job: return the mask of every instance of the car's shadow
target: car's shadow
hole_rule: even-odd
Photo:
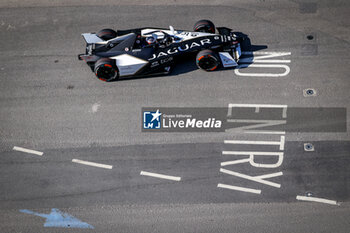
[[[190,54],[186,56],[177,59],[173,68],[171,72],[167,75],[165,76],[175,76],[191,72],[195,70],[199,69],[196,64],[195,62],[196,58],[196,53],[194,54]],[[253,60],[254,56],[253,52],[259,51],[262,50],[266,49],[269,47],[266,45],[252,45],[249,36],[241,32],[233,32],[238,36],[244,38],[241,44],[241,48],[242,54],[243,57],[248,55],[251,60]],[[161,75],[156,75],[141,77],[130,77],[117,80],[119,81],[123,81],[137,79],[152,78],[156,78],[163,77],[166,75],[159,74]],[[241,69],[244,68],[247,68],[247,66],[238,67]],[[225,68],[219,68],[221,69],[217,69],[217,71],[223,70]],[[234,69],[236,68],[232,68],[230,69]]]

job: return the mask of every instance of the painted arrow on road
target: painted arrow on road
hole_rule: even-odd
[[[57,209],[53,208],[52,209],[50,214],[37,213],[26,209],[24,209],[20,210],[20,212],[33,215],[43,217],[41,218],[46,218],[46,222],[44,223],[44,227],[53,227],[74,228],[91,228],[91,229],[95,228],[91,225],[85,222],[83,222],[76,218],[66,213],[64,213]]]

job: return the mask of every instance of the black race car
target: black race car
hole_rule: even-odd
[[[122,77],[132,77],[162,74],[168,74],[173,66],[176,58],[183,56],[190,53],[197,53],[196,59],[196,63],[198,67],[206,71],[212,71],[216,69],[220,66],[225,67],[235,67],[241,54],[240,42],[245,38],[237,37],[230,28],[220,27],[215,28],[214,24],[208,20],[200,20],[194,26],[193,32],[182,30],[175,30],[171,25],[169,29],[151,28],[141,28],[115,31],[111,29],[104,29],[96,33],[83,33],[82,35],[87,43],[85,54],[78,55],[79,60],[84,60],[99,79],[105,81],[112,81]]]

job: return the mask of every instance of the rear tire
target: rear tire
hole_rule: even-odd
[[[96,35],[100,38],[104,40],[109,40],[114,38],[117,37],[117,32],[111,29],[103,29],[99,31]]]
[[[196,57],[196,63],[199,68],[204,70],[207,71],[212,71],[218,68],[220,64],[220,61],[216,53],[211,50],[203,50],[199,52]]]
[[[199,21],[194,25],[193,30],[196,32],[200,32],[213,33],[214,35],[215,31],[215,25],[209,20],[201,20]]]
[[[118,78],[119,73],[117,68],[112,59],[106,58],[100,58],[95,64],[94,68],[94,72],[98,79],[103,80],[101,81],[109,82],[115,80],[119,79]]]

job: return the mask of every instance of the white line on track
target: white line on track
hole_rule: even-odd
[[[33,150],[20,147],[15,146],[14,145],[13,150],[18,151],[24,152],[26,153],[35,154],[41,156],[43,155],[43,152],[41,152]]]
[[[176,181],[180,181],[181,179],[181,177],[173,176],[166,175],[155,173],[148,172],[144,171],[141,171],[140,174],[141,175],[145,176],[149,176],[158,178],[172,180]]]
[[[261,190],[255,189],[246,188],[237,186],[228,185],[219,183],[216,187],[223,188],[234,190],[246,192],[258,194],[261,194]]]
[[[76,159],[72,159],[72,162],[81,164],[91,166],[103,168],[107,169],[111,169],[114,167],[111,165],[102,164],[98,163],[92,162]]]
[[[97,112],[100,106],[100,104],[98,103],[96,103],[92,105],[92,112],[95,113]]]
[[[234,104],[230,103],[228,106],[228,116],[231,116],[232,114],[232,108],[237,107],[241,107],[256,108],[256,112],[259,112],[260,108],[281,108],[283,109],[282,113],[282,117],[285,118],[287,117],[287,105],[283,105],[265,104]]]
[[[289,66],[280,64],[241,64],[237,67],[240,68],[254,67],[263,68],[282,68],[286,71],[283,73],[243,73],[238,70],[240,69],[235,69],[235,74],[239,75],[240,76],[248,76],[267,77],[281,77],[286,76],[289,74],[290,70]]]
[[[311,197],[301,196],[296,196],[296,198],[297,200],[306,201],[318,202],[328,204],[335,205],[339,205],[336,201],[322,198]]]
[[[280,141],[259,141],[241,140],[224,140],[224,143],[227,144],[246,144],[263,145],[280,145],[280,150],[284,150],[285,138],[284,136],[279,137],[281,138]]]
[[[277,55],[291,55],[291,52],[275,52],[271,51],[273,52],[253,51],[254,52],[249,51],[245,51],[241,53],[244,55],[268,55],[272,54]]]

